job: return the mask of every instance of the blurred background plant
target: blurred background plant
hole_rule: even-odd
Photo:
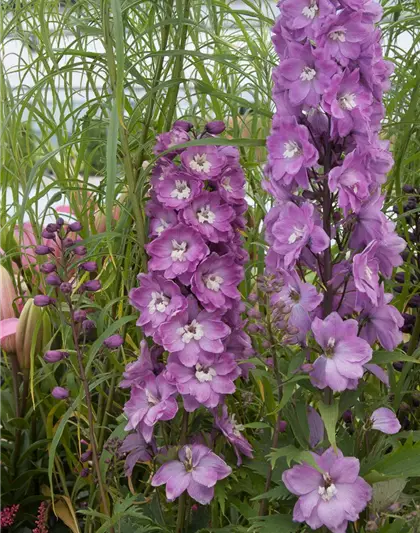
[[[1,232],[2,266],[8,271],[15,289],[11,314],[0,319],[21,319],[28,302],[47,288],[33,247],[43,243],[42,230],[58,216],[81,223],[80,245],[88,247],[87,261],[96,261],[102,286],[90,304],[90,317],[95,323],[91,346],[118,331],[126,339],[123,348],[111,353],[92,351],[85,354],[101,468],[113,517],[109,520],[97,494],[99,487],[87,461],[80,461],[90,444],[86,399],[80,390],[78,366],[45,363],[43,357],[46,350],[73,349],[66,324],[44,308],[41,315],[53,332],[48,342],[32,343],[40,329],[27,333],[29,367],[15,383],[14,350],[3,351],[1,402],[2,446],[2,507],[20,506],[5,517],[14,521],[13,530],[87,531],[173,531],[173,525],[162,512],[163,503],[149,484],[148,469],[139,465],[128,482],[117,446],[125,434],[122,407],[128,395],[117,387],[125,365],[137,356],[141,335],[126,296],[145,265],[144,247],[147,221],[144,211],[156,134],[169,129],[176,118],[186,119],[200,128],[211,118],[227,121],[226,141],[240,147],[241,163],[246,172],[249,207],[245,237],[250,259],[242,292],[247,303],[264,268],[262,221],[271,201],[261,187],[265,149],[272,114],[271,71],[277,61],[270,40],[275,4],[269,1],[141,0],[32,0],[13,0],[1,4],[2,37],[1,90]],[[409,244],[406,261],[392,284],[396,294],[395,305],[406,314],[405,355],[417,357],[420,329],[419,306],[414,299],[419,292],[419,162],[420,68],[418,63],[420,8],[418,0],[383,0],[385,55],[396,63],[391,89],[386,96],[385,137],[391,140],[395,164],[386,187],[388,211]],[[275,385],[264,354],[248,383],[239,385],[234,400],[257,456],[219,487],[210,510],[204,507],[189,509],[192,532],[208,527],[230,527],[229,531],[294,531],[286,491],[280,480],[287,458],[277,460],[272,477],[274,488],[264,496],[272,429],[278,408],[273,393]],[[412,430],[408,468],[414,468],[419,439],[418,365],[405,361],[402,351],[387,356],[394,405],[405,430]],[[384,531],[415,531],[417,496],[415,477],[406,488],[387,486],[372,526]],[[286,409],[288,423],[296,424],[306,399],[299,390]],[[70,390],[70,400],[57,400],[49,393],[57,384]],[[304,437],[308,425],[285,434],[285,444]],[[272,514],[258,520],[260,499],[267,499]],[[286,375],[294,370],[286,350],[282,354]],[[374,465],[382,450],[372,450],[368,463]],[[398,500],[398,507],[389,508],[388,500]]]

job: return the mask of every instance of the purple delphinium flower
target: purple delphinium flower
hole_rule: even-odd
[[[236,389],[234,381],[241,373],[233,354],[225,353],[212,356],[212,353],[205,356],[199,357],[197,363],[193,366],[188,367],[181,363],[179,355],[171,354],[168,360],[167,371],[168,377],[171,381],[176,383],[178,392],[183,395],[188,395],[192,397],[199,403],[209,408],[213,408],[220,404],[224,395],[234,393]]]
[[[185,129],[181,127],[175,126],[171,131],[163,133],[157,136],[157,141],[154,148],[154,153],[157,154],[168,150],[174,146],[180,144],[190,141],[190,137]],[[173,157],[179,152],[174,151],[166,155],[166,157]]]
[[[285,268],[288,269],[293,267],[300,256],[304,247],[307,245],[314,254],[318,254],[327,248],[329,244],[329,238],[322,228],[318,225],[314,213],[314,206],[306,202],[300,207],[291,202],[287,202],[279,212],[277,218],[267,236],[267,240],[271,244],[274,251],[283,258]]]
[[[387,221],[384,225],[384,230],[380,240],[377,243],[375,252],[375,256],[378,262],[380,273],[387,278],[391,278],[392,274],[394,268],[399,266],[404,262],[400,254],[403,252],[407,245],[406,241],[395,232],[395,224],[391,221]]]
[[[135,386],[140,387],[144,386],[146,378],[153,376],[155,372],[155,366],[152,360],[151,353],[146,341],[142,340],[140,343],[140,353],[138,359],[132,362],[127,365],[123,374],[124,379],[120,383],[119,387],[126,388]]]
[[[136,323],[139,326],[143,328],[145,335],[154,336],[158,333],[157,328],[179,311],[186,309],[187,302],[178,285],[172,281],[165,279],[162,275],[150,273],[151,274],[139,274],[138,277],[140,284],[139,288],[132,289],[129,294],[130,304],[140,311],[140,316]]]
[[[193,296],[188,296],[188,310],[176,313],[171,319],[160,326],[159,331],[161,342],[165,349],[172,353],[176,353],[183,365],[194,366],[198,361],[200,354],[207,352],[211,354],[223,353],[224,349],[222,340],[225,339],[232,329],[220,319],[221,313],[210,313],[206,311],[200,311],[198,304]]]
[[[156,193],[157,198],[165,207],[179,209],[185,207],[190,204],[192,200],[200,194],[203,186],[202,182],[186,172],[175,172],[165,177],[163,181],[158,180],[154,189]]]
[[[379,243],[373,240],[360,254],[356,254],[353,259],[353,273],[356,289],[361,293],[365,293],[372,303],[373,305],[377,305],[379,294],[379,267],[378,260],[376,256],[376,250]]]
[[[164,207],[159,204],[152,201],[149,201],[146,205],[146,215],[150,218],[149,225],[149,236],[153,237],[160,236],[163,231],[168,228],[176,226],[178,223],[178,218],[175,210]]]
[[[221,414],[219,414],[218,410],[215,410],[215,426],[221,431],[224,436],[232,446],[235,452],[237,459],[237,466],[239,467],[242,463],[242,459],[241,454],[245,455],[246,457],[253,458],[252,447],[242,434],[244,430],[244,425],[236,423],[235,414],[229,415],[227,406],[223,405]]]
[[[399,432],[401,428],[401,425],[394,412],[387,408],[383,407],[375,410],[371,415],[370,420],[372,424],[372,429],[378,430],[386,434],[395,434]]]
[[[328,386],[335,391],[342,391],[348,388],[354,388],[354,384],[362,377],[364,372],[363,365],[372,359],[372,350],[366,341],[357,336],[358,324],[356,320],[350,319],[345,321],[334,311],[323,320],[316,317],[311,326],[316,341],[323,349],[323,353],[313,364],[313,369],[310,373],[311,382],[317,387],[323,389]]]
[[[202,259],[209,253],[209,249],[198,232],[192,228],[183,224],[179,224],[176,226],[168,229],[161,234],[161,236],[146,245],[146,249],[151,258],[149,262],[149,269],[152,271],[163,271],[166,278],[171,279],[186,273],[192,274]]]
[[[333,533],[346,533],[348,521],[356,521],[359,517],[359,513],[363,511],[372,497],[372,490],[369,484],[359,476],[360,464],[358,459],[354,457],[344,457],[340,449],[336,453],[332,447],[319,456],[313,452],[312,455],[320,470],[320,471],[305,462],[283,472],[282,479],[288,490],[299,497],[294,509],[293,519],[298,522],[305,522],[313,529],[318,529],[324,525]]]
[[[144,387],[132,386],[130,399],[126,403],[124,407],[124,411],[128,419],[128,423],[125,429],[128,430],[139,428],[146,441],[150,443],[153,433],[153,426],[160,420],[170,420],[174,418],[178,410],[178,405],[174,396],[176,393],[176,388],[168,382],[162,373],[158,376],[148,376],[145,380]]]
[[[178,453],[178,459],[166,462],[161,466],[152,479],[151,483],[154,487],[166,484],[166,496],[169,501],[173,501],[177,498],[186,490],[192,499],[202,504],[209,504],[214,495],[214,487],[218,481],[230,475],[232,471],[230,467],[219,457],[204,445],[196,444],[183,446]]]
[[[309,441],[311,448],[316,448],[324,440],[325,436],[325,427],[322,419],[318,412],[311,406],[307,406],[307,414],[309,430]]]
[[[181,160],[186,170],[203,180],[211,179],[219,175],[223,167],[226,163],[226,159],[216,146],[193,146],[184,150],[181,155]]]
[[[354,225],[350,240],[350,246],[354,249],[358,249],[367,245],[373,240],[380,240],[384,232],[384,225],[386,222],[386,217],[381,211],[384,199],[380,194],[379,190],[363,202],[356,216]]]
[[[227,203],[232,204],[242,203],[245,195],[245,191],[244,187],[246,182],[244,174],[241,168],[229,166],[230,167],[225,168],[217,184],[217,188],[220,195]]]
[[[244,277],[244,272],[243,267],[235,263],[235,258],[233,254],[228,254],[221,256],[215,253],[211,253],[198,267],[191,280],[191,287],[192,291],[207,311],[226,310],[232,307],[234,301],[240,300],[241,296],[237,287]]]
[[[278,69],[277,75],[279,76],[278,80],[288,91],[288,98],[293,106],[304,104],[315,108],[320,103],[320,97],[328,86],[330,80],[337,71],[337,66],[334,61],[324,59],[323,55],[314,50],[309,42],[303,44],[292,42],[288,47],[288,58],[282,61]]]
[[[269,151],[269,160],[271,165],[272,176],[275,181],[281,181],[287,185],[294,183],[302,187],[308,187],[308,182],[307,169],[314,166],[317,162],[318,158],[318,152],[309,139],[309,131],[305,126],[299,125],[294,117],[282,117],[276,122],[274,130],[267,140],[267,147]]]
[[[183,210],[180,217],[185,224],[191,226],[198,231],[205,238],[212,242],[227,241],[232,237],[232,230],[230,224],[234,219],[236,215],[234,210],[231,206],[221,203],[221,198],[218,192],[210,192],[206,191],[193,201],[190,206]]]
[[[288,21],[288,25],[292,30],[305,29],[305,35],[312,36],[311,29],[328,15],[333,11],[334,6],[330,0],[285,0],[281,5],[282,12]]]
[[[125,472],[126,476],[131,476],[135,465],[138,462],[148,462],[152,460],[152,451],[150,447],[139,430],[136,430],[135,432],[128,435],[124,440],[119,449],[119,452],[128,454],[125,461]]]

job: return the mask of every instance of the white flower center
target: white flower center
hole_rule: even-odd
[[[211,205],[206,205],[201,208],[196,214],[199,223],[206,223],[213,224],[216,218],[216,217],[215,213],[211,211],[210,206]]]
[[[339,104],[342,109],[349,111],[353,110],[357,105],[356,100],[356,95],[353,93],[347,93],[339,98]]]
[[[149,312],[153,315],[156,311],[161,313],[165,312],[165,311],[167,307],[171,300],[167,297],[161,292],[154,292],[156,291],[152,292],[152,297],[148,305]]]
[[[293,231],[289,237],[288,239],[288,243],[291,244],[295,243],[298,240],[302,238],[306,230],[306,226],[305,225],[302,229],[296,226],[294,228],[293,226]]]
[[[145,392],[147,400],[150,406],[151,405],[155,405],[160,402],[159,401],[148,389],[145,389]]]
[[[171,192],[170,196],[179,200],[188,199],[190,195],[191,191],[191,190],[186,181],[184,180],[175,180],[175,189]]]
[[[316,71],[313,69],[309,67],[304,67],[300,75],[300,79],[303,81],[310,81],[314,79],[316,75]]]
[[[207,159],[207,158],[206,154],[196,154],[193,159],[189,164],[192,169],[198,172],[209,173],[210,169],[211,169],[212,165]]]
[[[212,291],[217,292],[220,290],[220,287],[224,280],[221,276],[219,276],[216,274],[210,274],[204,278],[204,282],[207,288]]]
[[[230,193],[233,192],[233,189],[231,185],[230,184],[230,179],[231,178],[227,177],[222,180],[222,186],[226,191]]]
[[[296,156],[301,154],[301,150],[298,144],[294,141],[287,141],[284,145],[284,149],[283,156],[286,158],[292,158]]]
[[[366,266],[364,270],[366,276],[369,281],[372,279],[372,275],[373,273],[370,267],[368,266]]]
[[[327,348],[330,348],[331,349],[335,347],[335,338],[331,337],[328,340],[327,344]]]
[[[237,423],[237,422],[235,418],[235,414],[232,414],[229,418],[229,422],[231,423],[233,427],[233,431],[234,435],[238,437],[241,436],[241,432],[244,431],[245,428],[244,428],[243,424]]]
[[[192,340],[199,340],[203,337],[204,333],[203,326],[194,319],[190,324],[183,326],[185,327],[178,328],[177,333],[182,336],[182,340],[186,345]]]
[[[186,261],[185,254],[187,250],[187,243],[184,241],[180,243],[178,243],[174,238],[172,241],[172,248],[171,257],[173,261],[178,261],[182,262]]]
[[[169,225],[164,219],[160,219],[160,225],[156,228],[156,232],[159,237],[160,235]]]
[[[319,10],[318,5],[313,0],[310,5],[303,8],[302,13],[304,16],[312,20],[314,19],[317,14]]]
[[[203,367],[199,362],[195,366],[196,369],[195,376],[200,383],[207,382],[211,382],[213,378],[217,375],[216,371],[211,367],[207,368]]]
[[[327,502],[331,500],[337,493],[338,492],[336,486],[332,484],[326,488],[321,486],[320,485],[318,489],[318,493],[322,498],[323,500]]]
[[[345,42],[346,41],[345,36],[345,31],[343,30],[336,30],[338,31],[334,31],[329,34],[329,38],[335,41]]]
[[[186,446],[185,449],[185,455],[188,462],[190,465],[192,462],[192,451],[190,447],[188,446]]]

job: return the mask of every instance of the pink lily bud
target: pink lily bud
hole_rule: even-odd
[[[17,325],[19,321],[17,318],[8,318],[0,321],[0,348],[9,354],[16,353],[16,333]]]
[[[3,320],[11,318],[15,318],[15,313],[13,307],[13,301],[17,298],[17,294],[11,277],[7,270],[4,267],[0,265],[0,320]]]
[[[34,356],[38,355],[41,351],[44,345],[50,340],[51,334],[50,320],[47,312],[43,311],[40,307],[36,306],[33,299],[29,299],[26,303],[23,309],[18,322],[16,332],[16,352],[21,370],[29,369],[30,365],[31,352],[34,348]],[[35,342],[35,348],[32,347]]]

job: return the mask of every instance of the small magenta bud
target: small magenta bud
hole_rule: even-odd
[[[81,463],[86,462],[90,459],[92,455],[92,451],[90,450],[88,450],[81,454],[80,459]]]
[[[282,420],[281,419],[278,423],[278,428],[280,433],[282,433],[286,432],[287,428],[288,425],[286,421]]]
[[[342,418],[345,423],[351,423],[353,419],[353,415],[351,410],[347,410],[343,413]]]
[[[67,238],[63,239],[63,245],[65,248],[69,248],[74,245],[74,240],[69,237],[65,237]]]
[[[75,322],[82,322],[86,319],[87,313],[85,310],[76,310],[73,314],[73,318]]]
[[[313,369],[313,365],[309,363],[303,363],[300,368],[302,372],[306,373],[310,373]]]
[[[47,275],[45,279],[45,280],[48,285],[55,286],[60,286],[62,282],[59,276],[54,272],[52,273]]]
[[[178,120],[174,122],[173,127],[174,128],[178,128],[188,132],[194,127],[192,123],[188,121],[182,120]]]
[[[98,280],[91,280],[86,282],[82,285],[82,287],[83,289],[90,292],[95,292],[101,289],[101,282]]]
[[[258,300],[258,295],[255,293],[250,293],[248,296],[248,301],[252,303],[256,303]]]
[[[248,317],[257,319],[260,318],[261,318],[261,314],[259,310],[256,308],[251,308],[247,313]]]
[[[72,287],[71,283],[67,282],[62,282],[60,286],[60,290],[65,294],[68,294],[72,292]]]
[[[44,356],[44,360],[48,363],[54,363],[58,362],[62,360],[68,356],[68,353],[63,351],[53,350],[51,350],[46,352]]]
[[[64,224],[64,219],[62,217],[58,217],[56,220],[56,224],[60,229]]]
[[[89,469],[90,468],[83,468],[80,473],[80,476],[84,478],[88,477],[90,472]]]
[[[48,239],[53,239],[55,238],[55,234],[54,232],[50,232],[47,230],[43,230],[41,234],[43,238]]]
[[[80,266],[80,268],[88,272],[96,272],[97,270],[97,263],[93,261],[89,261],[82,263]]]
[[[52,389],[51,393],[53,397],[60,400],[67,399],[69,396],[69,391],[65,388],[58,386]]]
[[[73,232],[78,232],[82,230],[82,224],[78,221],[76,221],[68,225],[68,229]]]
[[[51,233],[55,233],[57,230],[58,229],[56,224],[50,223],[46,226],[45,230]]]
[[[57,268],[55,264],[51,263],[45,263],[40,266],[41,273],[42,272],[46,274],[49,274],[56,271]]]
[[[85,320],[82,322],[82,326],[85,331],[92,331],[96,326],[95,322],[91,320]]]
[[[124,340],[120,335],[116,334],[111,336],[104,340],[104,344],[107,348],[111,349],[115,349],[119,347],[124,343]]]
[[[211,134],[218,135],[216,134],[221,134],[226,128],[225,123],[222,121],[211,121],[205,125],[205,131]]]
[[[81,256],[82,256],[86,255],[87,251],[86,247],[84,246],[76,246],[73,251],[76,255]]]
[[[39,245],[35,247],[35,254],[40,255],[46,255],[52,253],[53,250],[48,246],[44,245]]]
[[[46,295],[38,295],[34,297],[34,304],[38,307],[44,307],[50,305],[54,302],[54,299]]]

